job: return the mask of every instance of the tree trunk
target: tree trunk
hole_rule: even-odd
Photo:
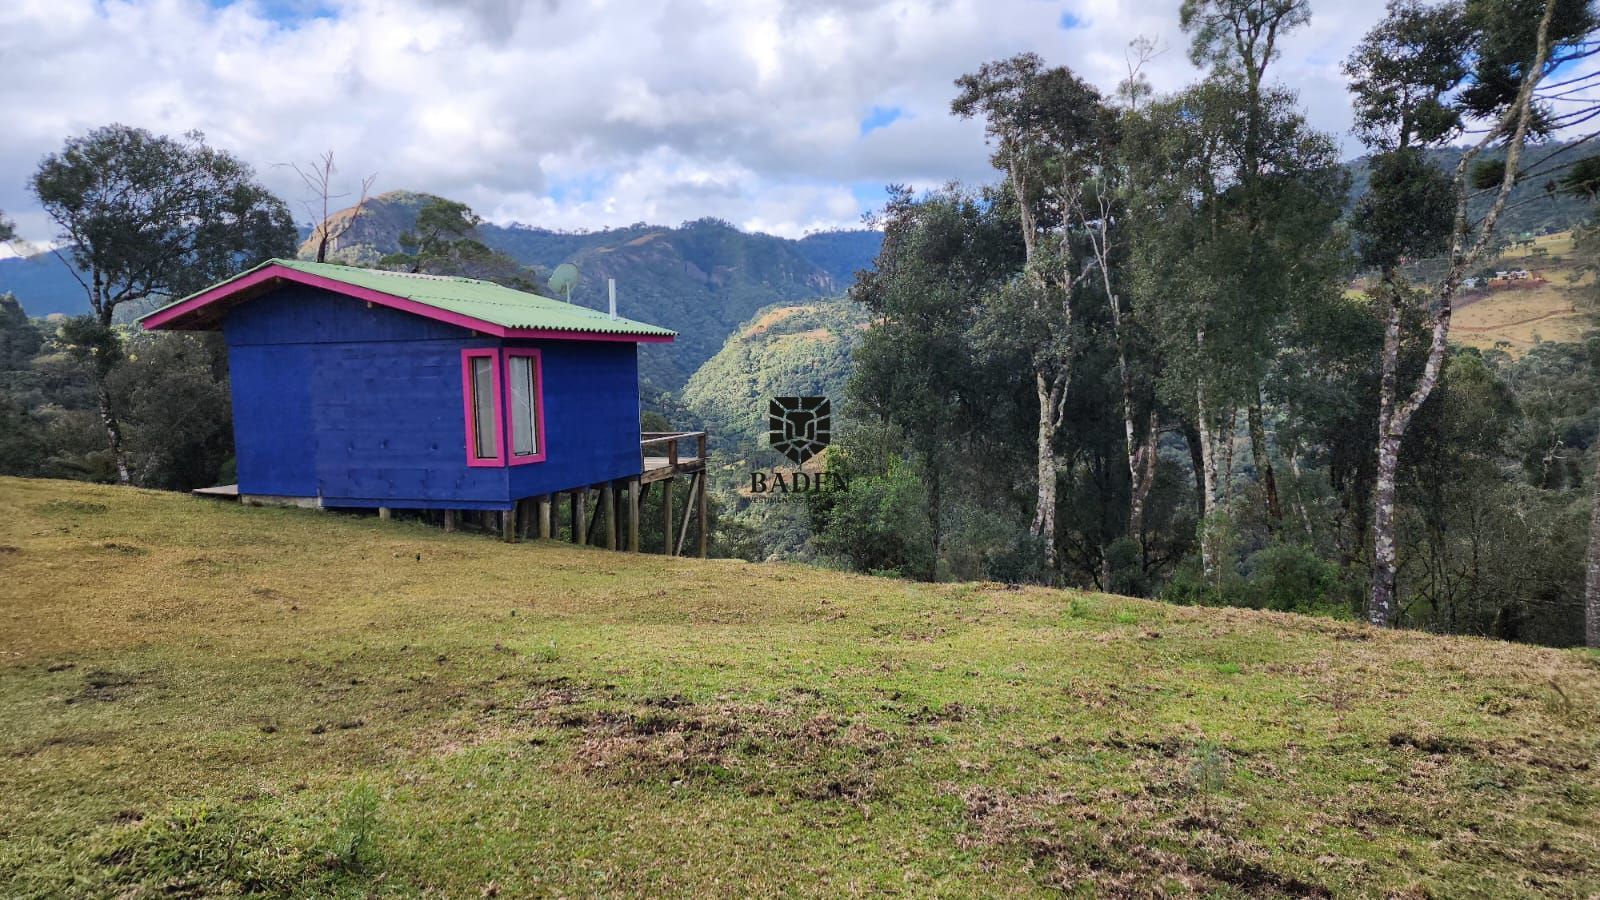
[[[122,485],[130,485],[131,479],[124,449],[120,424],[112,408],[111,398],[102,378],[97,388],[98,407],[108,439],[109,448],[117,471],[118,483]]]
[[[107,384],[109,366],[102,360],[94,364],[92,371],[97,395],[97,405],[108,440],[108,445],[117,472],[118,484],[127,486],[132,482],[123,444],[123,438],[119,420],[115,412]],[[91,296],[91,304],[96,313],[99,324],[105,334],[116,340],[112,327],[115,304],[105,299],[99,273],[94,272],[95,293]]]
[[[1156,470],[1159,435],[1156,412],[1151,410],[1144,441],[1135,448],[1132,439],[1131,417],[1128,419],[1129,463],[1131,483],[1129,521],[1129,536],[1143,545],[1142,537],[1146,502],[1153,483]]]
[[[1295,482],[1295,499],[1294,504],[1300,516],[1307,538],[1309,546],[1315,546],[1316,536],[1304,499],[1304,476],[1298,461],[1298,449],[1297,445],[1290,448],[1288,459]]]
[[[1204,455],[1201,432],[1194,423],[1185,421],[1181,424],[1190,457],[1193,477],[1195,481],[1195,492],[1198,516],[1202,518],[1206,515],[1209,505],[1209,499],[1206,493],[1207,484],[1204,472]]]
[[[1401,295],[1392,270],[1385,273],[1381,286],[1391,306],[1385,334],[1373,517],[1374,547],[1373,573],[1367,613],[1370,623],[1381,626],[1391,625],[1396,611],[1396,575],[1394,519],[1395,480],[1401,444],[1411,418],[1436,388],[1447,352],[1454,294],[1467,268],[1479,259],[1492,241],[1497,223],[1520,173],[1520,159],[1532,119],[1534,90],[1544,75],[1549,56],[1549,31],[1557,3],[1547,0],[1538,29],[1534,58],[1524,70],[1516,99],[1497,122],[1457,162],[1453,183],[1456,194],[1456,208],[1449,257],[1450,262],[1434,292],[1430,347],[1422,373],[1412,391],[1401,401],[1397,387]],[[1468,211],[1468,199],[1476,194],[1468,180],[1470,168],[1482,151],[1511,127],[1506,143],[1502,178],[1488,210],[1478,222],[1476,239],[1470,239],[1472,226]]]
[[[1217,511],[1217,481],[1218,471],[1214,436],[1210,421],[1210,414],[1206,405],[1203,388],[1196,386],[1197,425],[1202,465],[1202,492],[1204,499],[1204,508],[1200,522],[1200,544],[1203,572],[1208,580],[1213,579],[1217,571],[1217,562],[1211,537],[1211,522]]]
[[[1600,445],[1592,445],[1590,451],[1597,458],[1592,487],[1595,499],[1595,506],[1591,513],[1590,533],[1587,557],[1585,595],[1585,636],[1586,646],[1600,649]]]
[[[1382,350],[1376,474],[1373,493],[1373,572],[1367,612],[1370,624],[1382,627],[1390,624],[1394,612],[1396,581],[1396,558],[1393,510],[1396,494],[1396,477],[1401,438],[1395,427],[1395,411],[1397,400],[1401,310],[1397,287],[1386,279],[1384,285],[1390,304]]]
[[[1234,480],[1236,445],[1237,417],[1237,407],[1230,407],[1227,412],[1224,428],[1216,434],[1222,459],[1222,467],[1218,475],[1217,487],[1221,504],[1225,505],[1231,501]]]
[[[942,552],[942,470],[933,452],[927,453],[927,510],[930,526],[931,559],[927,576],[929,582],[938,581],[938,567]]]
[[[1044,540],[1046,562],[1054,574],[1057,558],[1055,542],[1056,528],[1057,470],[1053,444],[1056,431],[1060,386],[1050,384],[1043,373],[1036,371],[1036,389],[1039,405],[1039,414],[1037,436],[1037,471],[1038,485],[1035,515],[1030,530],[1031,534]]]
[[[1275,530],[1282,517],[1282,513],[1273,469],[1267,444],[1262,407],[1259,401],[1249,404],[1247,411],[1247,419],[1251,444],[1252,460],[1264,490],[1269,527]]]

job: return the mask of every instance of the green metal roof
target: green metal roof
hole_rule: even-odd
[[[278,266],[415,302],[447,313],[514,330],[553,331],[669,339],[677,332],[558,300],[471,278],[403,273],[289,259],[272,259],[234,278],[156,310],[140,320],[153,320],[151,327],[161,327],[185,304],[210,306],[210,302],[193,303],[211,293],[220,301],[229,295],[221,289],[270,266]]]

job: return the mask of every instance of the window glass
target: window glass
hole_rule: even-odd
[[[528,456],[537,453],[536,419],[534,406],[536,393],[534,358],[526,356],[510,356],[509,361],[509,386],[511,410],[512,451],[515,456]]]
[[[492,459],[497,455],[495,444],[493,398],[493,359],[489,357],[471,357],[474,433],[474,455],[481,459]]]

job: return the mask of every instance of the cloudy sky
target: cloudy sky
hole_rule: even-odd
[[[410,187],[466,201],[489,220],[564,228],[678,222],[712,214],[745,228],[794,236],[814,228],[853,224],[882,201],[884,184],[990,179],[980,126],[948,115],[953,78],[987,61],[1030,49],[1110,90],[1126,73],[1125,47],[1137,35],[1158,39],[1168,49],[1146,69],[1158,90],[1175,89],[1194,76],[1177,23],[1178,0],[337,0],[5,0],[0,3],[0,204],[27,240],[47,241],[54,229],[29,196],[25,183],[39,160],[69,136],[114,120],[172,134],[199,128],[213,144],[243,157],[306,220],[301,184],[282,163],[308,161],[332,147],[346,185],[376,172],[376,191]],[[1297,89],[1314,125],[1342,133],[1350,115],[1338,63],[1382,11],[1382,0],[1313,0],[1313,21],[1284,44],[1276,77]]]

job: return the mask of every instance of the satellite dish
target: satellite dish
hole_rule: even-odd
[[[555,268],[548,283],[552,291],[563,295],[566,301],[570,303],[572,290],[579,280],[579,272],[576,266],[570,263],[564,263]]]

